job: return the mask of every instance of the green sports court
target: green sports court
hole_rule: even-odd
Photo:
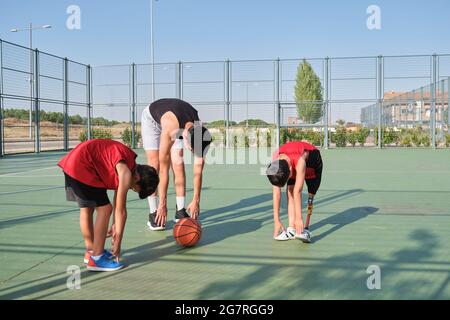
[[[375,4],[353,1],[167,0],[97,1],[2,0],[0,6],[0,300],[144,300],[152,312],[166,300],[197,302],[294,300],[287,316],[304,312],[297,300],[450,300],[450,44],[448,40],[450,1],[377,0]],[[195,218],[200,205],[201,240],[192,247],[182,247],[177,242],[194,243],[196,221],[174,231],[175,219]],[[174,164],[173,141],[180,138],[185,165]],[[194,127],[211,138],[201,141],[200,157],[194,146]],[[170,174],[167,198],[167,229],[157,231],[164,216],[167,170]],[[113,239],[121,239],[124,214],[128,214],[122,242],[107,238],[103,249],[103,237],[110,226]],[[287,185],[282,188],[281,209],[282,230],[277,221],[278,187]],[[203,171],[193,165],[193,154],[206,160]],[[275,152],[290,142],[306,142],[283,152]],[[95,207],[100,218],[94,229],[91,210]],[[59,161],[75,149],[74,156],[58,168]],[[308,212],[313,243],[308,243]],[[316,195],[311,189],[307,182],[320,186]],[[68,201],[71,190],[78,203]],[[269,170],[281,163],[275,174]],[[315,177],[306,178],[311,168]],[[113,219],[106,219],[113,209]]]
[[[159,233],[149,231],[146,225],[148,210],[147,202],[132,194],[129,199],[128,217],[123,246],[123,259],[128,267],[115,273],[103,274],[87,272],[82,262],[84,250],[78,224],[79,208],[65,200],[63,176],[56,163],[65,154],[61,152],[11,156],[0,161],[0,219],[1,299],[182,299],[413,299],[450,299],[450,256],[448,252],[450,237],[450,180],[450,152],[446,150],[391,149],[385,150],[323,150],[324,168],[323,183],[317,197],[312,222],[313,243],[308,245],[299,241],[273,242],[272,195],[266,177],[260,175],[260,165],[211,165],[206,167],[201,209],[202,239],[196,247],[187,249],[179,247],[174,241],[171,228]],[[67,268],[74,265],[81,268],[81,290],[67,290]],[[381,290],[368,290],[369,266],[379,266],[381,273]],[[169,194],[169,220],[174,213],[173,194]],[[283,204],[283,223],[287,223],[287,214]],[[146,161],[141,151],[138,161]]]

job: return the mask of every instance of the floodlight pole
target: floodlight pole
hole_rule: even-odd
[[[34,61],[33,54],[33,30],[48,29],[52,27],[51,25],[45,25],[37,27],[33,27],[33,23],[30,23],[28,28],[21,29],[17,28],[11,29],[10,31],[12,32],[29,31],[29,38],[30,60],[30,80],[29,78],[30,86],[30,99],[29,122],[29,138],[32,139],[32,120],[33,100],[33,88],[34,86],[33,81],[33,77],[32,79],[34,69],[33,65]]]
[[[153,1],[159,1],[157,0],[150,0],[150,19],[151,23],[150,23],[151,43],[151,48],[150,52],[151,56],[151,76],[152,86],[151,99],[153,103],[155,100],[155,85],[154,64],[154,24],[153,20],[154,16],[153,11],[154,13],[153,5]]]

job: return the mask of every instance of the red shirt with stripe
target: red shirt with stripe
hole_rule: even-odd
[[[122,143],[116,141],[105,139],[93,139],[80,144],[66,155],[58,164],[66,174],[84,184],[94,187],[112,190],[117,190],[119,185],[118,175],[116,169],[116,165],[121,161],[125,162],[130,171],[134,169],[136,165],[136,160],[137,154]]]
[[[303,155],[306,151],[310,151],[317,150],[316,147],[306,142],[300,141],[302,142],[289,142],[283,145],[277,150],[273,153],[273,159],[274,161],[278,159],[280,154],[286,155],[289,159],[291,163],[293,172],[294,180],[297,174],[296,169],[299,160]],[[307,167],[306,169],[305,178],[306,180],[315,179],[316,177],[315,173],[315,169]]]

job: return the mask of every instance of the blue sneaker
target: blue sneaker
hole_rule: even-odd
[[[104,253],[96,262],[91,256],[87,265],[87,269],[91,271],[104,271],[102,272],[116,271],[121,269],[125,266],[121,263],[117,262],[116,261],[112,259],[107,257],[107,254]]]
[[[92,250],[90,251],[86,251],[85,253],[84,260],[84,264],[88,264],[89,263],[89,259],[93,252]],[[104,254],[105,254],[108,259],[110,259],[114,257],[111,252],[105,249],[103,253]]]
[[[105,249],[103,254],[105,255],[107,259],[111,259],[114,258],[113,253],[112,255],[111,251]]]

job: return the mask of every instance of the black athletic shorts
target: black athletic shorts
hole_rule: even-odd
[[[104,206],[110,204],[110,201],[107,194],[107,189],[93,187],[85,184],[71,177],[64,173],[65,177],[65,181],[66,199],[69,201],[73,201],[78,203],[79,208],[94,208]]]
[[[308,193],[311,194],[316,194],[320,186],[321,182],[323,168],[323,164],[321,156],[319,150],[315,150],[311,152],[310,157],[307,161],[307,167],[310,168],[314,168],[316,178],[312,179],[305,179],[306,184],[308,188]],[[294,185],[295,185],[296,180],[294,179],[289,179],[287,186]]]

